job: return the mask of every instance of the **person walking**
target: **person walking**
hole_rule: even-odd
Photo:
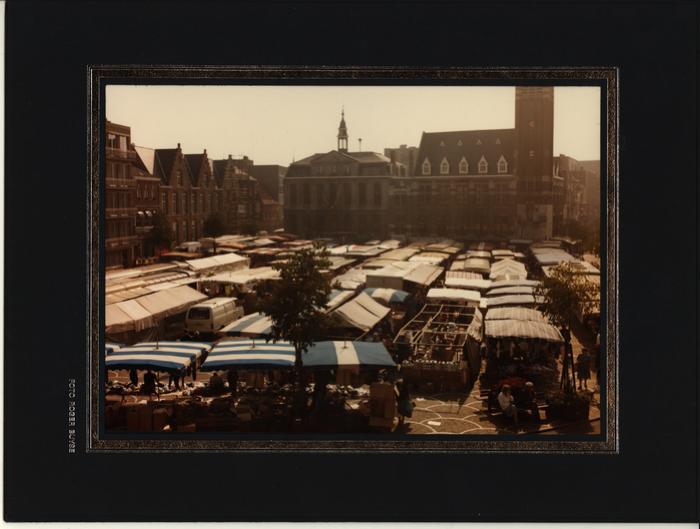
[[[584,348],[578,358],[577,366],[578,386],[578,390],[587,389],[587,383],[590,378],[590,369],[591,357],[587,349]]]

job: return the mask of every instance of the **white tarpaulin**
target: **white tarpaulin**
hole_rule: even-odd
[[[234,270],[250,266],[250,260],[246,257],[241,256],[234,253],[227,253],[223,254],[219,254],[211,257],[207,257],[193,260],[184,261],[192,270],[200,272],[210,269],[223,269]]]
[[[485,301],[487,307],[492,307],[506,305],[531,305],[542,302],[542,298],[531,295],[517,295],[509,295],[485,298],[481,301]]]
[[[504,287],[492,289],[486,295],[490,297],[495,296],[515,294],[534,295],[534,287],[528,286],[513,286],[509,287]]]
[[[275,280],[279,279],[280,275],[279,271],[271,267],[261,267],[257,268],[247,268],[239,270],[222,272],[206,277],[200,279],[203,281],[232,284],[240,286],[249,286],[265,280]]]
[[[562,342],[563,338],[557,328],[552,325],[547,323],[517,320],[491,320],[487,319],[485,323],[485,331],[487,337],[498,338],[525,338],[538,339],[555,342]]]
[[[332,286],[345,290],[355,290],[365,285],[367,271],[359,268],[351,268],[351,269],[336,277],[332,281]]]
[[[479,258],[475,258],[469,257],[462,261],[455,261],[452,265],[450,269],[456,271],[468,271],[477,272],[483,274],[488,274],[490,270],[490,264],[487,259]]]
[[[433,288],[428,291],[427,299],[432,300],[443,300],[467,302],[467,303],[478,306],[481,296],[479,292],[471,290],[444,288]]]
[[[355,298],[341,306],[332,313],[347,325],[360,329],[366,332],[370,330],[389,314],[390,309],[381,305],[375,301],[365,293],[361,293]]]
[[[140,331],[147,328],[154,327],[155,323],[152,314],[135,300],[127,300],[129,301],[120,302],[106,307],[106,333],[112,333],[130,331]],[[125,321],[123,314],[131,320],[131,324]]]
[[[547,320],[543,314],[537,310],[523,307],[496,307],[489,310],[486,316],[486,320],[509,320],[532,321],[536,322],[547,323]]]
[[[191,306],[208,298],[207,296],[187,286],[180,286],[174,288],[157,292],[137,299],[136,301],[154,317],[156,321],[183,312]]]
[[[492,282],[487,279],[483,279],[481,275],[473,272],[455,271],[446,272],[445,286],[449,288],[462,288],[478,290],[485,290],[489,288]]]
[[[491,279],[496,279],[502,277],[519,277],[523,279],[527,278],[527,271],[525,265],[511,259],[504,259],[494,263],[491,267],[490,276]]]

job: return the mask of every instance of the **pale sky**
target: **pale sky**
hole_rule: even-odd
[[[418,147],[422,132],[514,128],[514,87],[398,86],[249,86],[107,85],[106,90],[106,116],[108,120],[131,127],[132,140],[136,145],[153,148],[174,148],[179,141],[185,153],[200,153],[205,147],[210,158],[216,159],[246,155],[258,164],[276,164],[285,165],[315,153],[334,150],[342,106],[345,110],[350,152],[358,150],[358,138],[362,138],[362,150],[383,153],[384,147],[396,147],[402,144]],[[600,89],[596,87],[555,87],[554,130],[554,154],[565,154],[580,160],[600,159]]]

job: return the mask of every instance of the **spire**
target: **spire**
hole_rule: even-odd
[[[342,107],[341,112],[341,119],[338,131],[337,139],[338,141],[338,151],[343,152],[348,152],[348,135],[347,128],[344,117],[344,107]]]

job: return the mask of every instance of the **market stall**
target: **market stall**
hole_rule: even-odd
[[[482,338],[482,316],[479,310],[471,306],[447,302],[434,302],[426,304],[423,308],[397,335],[394,341],[401,367],[401,372],[405,381],[418,386],[426,386],[442,390],[463,390],[465,386],[475,379],[480,369],[479,344]]]
[[[189,367],[197,368],[207,351],[211,348],[210,344],[202,342],[188,342],[165,341],[161,342],[144,342],[110,351],[106,349],[105,365],[108,370],[133,369],[177,373],[183,373]]]
[[[217,343],[211,350],[201,368],[202,371],[215,371],[231,369],[266,369],[293,368],[295,361],[295,348],[288,342],[267,342],[263,340],[228,340]]]
[[[337,336],[356,335],[358,331],[362,335],[369,332],[377,326],[389,313],[390,309],[381,305],[375,301],[365,293],[361,293],[356,297],[342,305],[331,313],[331,326],[333,335]]]
[[[224,335],[246,337],[267,337],[271,335],[272,331],[272,321],[270,317],[259,312],[255,312],[239,319],[222,328],[219,332]]]

